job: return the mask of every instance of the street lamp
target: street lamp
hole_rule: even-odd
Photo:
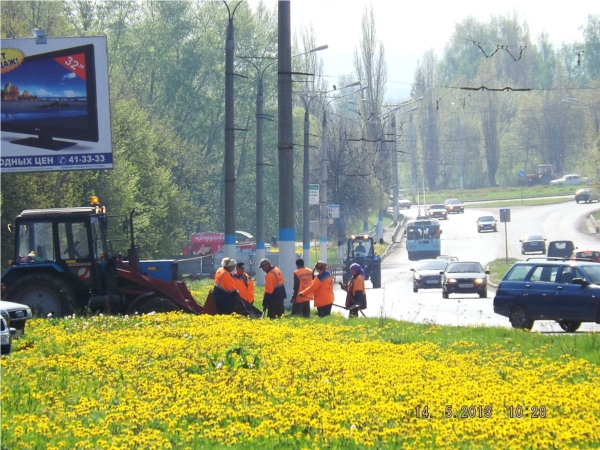
[[[257,72],[257,89],[256,112],[257,129],[256,136],[256,242],[256,264],[265,257],[264,224],[264,156],[263,123],[263,119],[272,120],[272,116],[265,115],[263,112],[264,101],[263,88],[263,80],[266,70],[277,62],[277,57],[266,57],[242,56],[238,55],[238,57],[248,62],[254,67]],[[264,285],[265,273],[260,270],[256,270],[256,283],[259,287]],[[327,49],[329,45],[324,45],[292,57],[301,56],[310,53],[322,50]],[[266,59],[272,61],[262,67],[254,63],[251,59]]]
[[[328,207],[327,203],[328,197],[327,187],[328,179],[328,160],[327,137],[327,108],[329,104],[335,100],[363,91],[369,87],[364,86],[359,89],[343,95],[334,97],[324,104],[321,102],[323,106],[321,161],[321,175],[320,198],[320,214],[321,244],[320,249],[321,261],[327,263],[327,238],[328,216]],[[360,80],[345,86],[340,89],[361,85]]]
[[[323,95],[333,92],[338,89],[317,92],[310,96],[308,92],[295,92],[301,99],[305,110],[304,119],[304,142],[303,175],[303,252],[302,257],[307,265],[310,259],[310,210],[309,193],[310,181],[309,177],[310,171],[309,140],[309,132],[310,116],[309,112],[312,101]],[[357,86],[361,82],[356,82],[340,88],[340,90],[350,87]]]
[[[226,43],[225,86],[225,134],[224,169],[224,231],[225,237],[224,254],[228,257],[234,258],[236,253],[235,228],[235,144],[234,95],[234,28],[233,21],[236,10],[242,2],[238,2],[232,12],[228,4],[224,1],[226,7],[228,12],[228,19]]]

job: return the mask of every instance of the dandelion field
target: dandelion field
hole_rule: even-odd
[[[596,333],[556,336],[494,328],[465,327],[460,328],[373,319],[346,320],[336,315],[323,320],[291,318],[276,321],[170,313],[141,316],[96,316],[46,320],[35,319],[28,322],[25,336],[14,342],[13,355],[2,356],[2,449],[185,449],[234,447],[253,448],[600,448],[600,337]]]

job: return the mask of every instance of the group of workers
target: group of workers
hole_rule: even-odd
[[[299,258],[296,262],[297,270],[293,271],[294,280],[293,293],[291,298],[292,308],[291,315],[310,317],[310,302],[313,301],[319,318],[330,315],[334,300],[334,279],[328,270],[325,262],[320,261],[316,263],[313,271],[305,267],[304,259]],[[250,305],[254,304],[254,283],[252,279],[245,271],[245,264],[226,257],[221,261],[221,266],[217,271],[214,278],[213,298],[218,314],[231,314],[235,312],[239,312],[236,308],[236,302],[246,303]],[[283,275],[278,267],[273,266],[268,259],[264,258],[259,261],[259,268],[265,272],[265,281],[263,303],[263,314],[272,319],[284,316],[284,301],[287,297]],[[366,308],[366,295],[364,283],[365,273],[359,264],[355,263],[350,266],[351,277],[347,284],[339,283],[342,289],[347,292],[345,307],[349,311],[350,317],[357,317],[359,312]]]

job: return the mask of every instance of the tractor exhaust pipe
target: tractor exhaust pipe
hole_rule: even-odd
[[[140,268],[139,263],[139,247],[135,246],[134,234],[133,221],[133,215],[136,209],[132,209],[130,213],[129,224],[130,225],[131,241],[130,247],[128,250],[128,262],[130,267],[134,270],[139,272]]]

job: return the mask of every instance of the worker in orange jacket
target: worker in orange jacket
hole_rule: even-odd
[[[279,268],[272,266],[269,260],[264,258],[259,262],[259,266],[265,273],[265,282],[263,304],[263,312],[266,308],[268,312],[268,317],[272,319],[284,316],[284,299],[288,297],[285,288],[283,276]]]
[[[245,266],[244,262],[238,262],[236,266],[236,271],[232,274],[238,291],[239,291],[241,298],[251,304],[254,302],[254,283],[249,275],[245,271]]]
[[[367,304],[365,287],[364,283],[365,273],[359,263],[353,263],[350,267],[351,278],[346,285],[341,282],[339,283],[342,289],[347,292],[346,302],[345,305],[350,312],[349,314],[349,318],[356,317],[358,316],[358,311],[361,310],[366,309]]]
[[[297,271],[294,271],[294,279],[293,294],[291,300],[292,306],[291,315],[294,316],[296,315],[304,317],[310,317],[310,301],[314,299],[314,296],[310,294],[306,297],[298,298],[298,293],[308,288],[313,280],[314,276],[313,272],[309,269],[305,267],[304,259],[300,258],[296,262]]]
[[[232,273],[237,264],[235,259],[225,257],[221,262],[221,266],[217,271],[214,278],[214,282],[213,295],[218,314],[233,314],[235,307],[235,300],[237,295],[239,295]]]
[[[314,293],[314,304],[317,309],[318,315],[320,317],[324,317],[330,315],[333,302],[334,302],[334,294],[333,290],[334,282],[333,278],[327,270],[327,264],[322,261],[318,261],[314,267],[318,274],[313,280],[309,287],[298,294],[299,297],[305,297]]]

